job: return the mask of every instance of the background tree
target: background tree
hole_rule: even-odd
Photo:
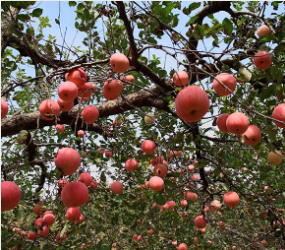
[[[20,1],[12,2],[3,1],[1,5],[1,96],[8,104],[8,115],[1,120],[2,148],[1,179],[15,183],[21,188],[21,201],[13,210],[1,212],[2,249],[178,249],[185,249],[184,243],[191,249],[285,249],[285,229],[284,210],[285,188],[284,160],[276,166],[268,156],[271,151],[284,153],[284,112],[277,118],[272,117],[273,108],[284,102],[285,50],[285,16],[283,2],[128,2],[68,2],[70,9],[76,12],[75,29],[84,33],[81,47],[73,47],[71,41],[66,41],[60,18],[55,20],[61,32],[64,42],[60,45],[56,36],[44,36],[44,29],[51,26],[49,18],[42,15],[43,11],[37,2]],[[80,173],[90,173],[99,184],[97,188],[88,187],[90,200],[80,208],[85,220],[80,224],[68,221],[65,216],[67,209],[61,198],[62,188],[57,184],[63,173],[55,166],[54,160],[59,149],[69,147],[80,153],[81,163],[76,173],[65,177],[69,182],[78,181]],[[57,100],[59,87],[65,80],[65,74],[80,67],[87,73],[87,81],[95,83],[97,87],[88,87],[85,92],[92,90],[90,98],[86,101],[76,98],[72,109],[68,112],[62,112],[52,120],[44,120],[39,111],[40,103],[47,99]],[[174,85],[173,77],[175,72],[182,70],[188,73],[187,85],[195,85],[204,90],[211,102],[208,111],[199,121],[189,122],[181,119],[175,102],[177,95],[189,87]],[[240,112],[247,116],[251,125],[255,125],[261,130],[261,141],[254,146],[249,146],[244,142],[251,136],[221,132],[217,127],[217,118],[223,113],[229,113]],[[43,217],[32,212],[37,203],[52,211],[55,219],[46,238],[38,236],[32,241],[26,237],[28,232],[38,232],[34,225],[35,219]],[[167,174],[164,178],[164,188],[160,191],[154,191],[147,187],[147,181],[154,175],[153,168],[162,159],[154,155],[162,156],[167,166]],[[121,80],[125,86],[116,100],[106,100],[103,95],[104,82],[110,77]],[[225,91],[223,80],[217,77],[221,72],[233,75],[237,82],[237,87],[226,89],[230,94],[222,97],[213,88],[213,81]],[[124,54],[129,61],[128,71],[121,73],[114,72],[110,64],[110,57],[117,52]],[[94,105],[99,110],[99,119],[91,124],[84,123],[81,112],[86,105]],[[270,54],[272,62],[267,69],[261,69],[254,56],[259,51],[265,51]],[[240,200],[238,206],[231,208],[227,200],[223,201],[223,195],[231,191],[237,192]],[[142,151],[141,144],[146,139],[154,141],[156,145],[155,152],[149,155]],[[123,183],[123,193],[117,194],[110,193],[110,184],[113,180]],[[133,173],[125,170],[125,161],[135,158],[139,165]],[[258,37],[257,28],[266,24],[270,34]],[[65,124],[63,133],[57,133],[55,125]],[[205,221],[206,229],[198,229],[194,226]],[[66,234],[66,240],[57,241],[55,236],[62,237]],[[134,76],[134,83],[127,79],[126,75]],[[161,175],[162,167],[155,174]],[[112,151],[104,156],[103,151]]]

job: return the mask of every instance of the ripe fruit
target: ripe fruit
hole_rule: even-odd
[[[134,234],[133,239],[137,240],[137,237],[139,236],[135,235]]]
[[[194,172],[193,171],[195,170],[195,166],[194,165],[190,165],[187,167],[188,171]]]
[[[226,126],[229,132],[230,132],[237,135],[243,134],[248,129],[249,123],[247,116],[240,112],[235,112],[228,116],[227,120],[226,121]]]
[[[264,51],[260,51],[256,53],[253,60],[255,65],[258,69],[264,70],[270,67],[272,59],[271,58],[270,54],[268,52]]]
[[[112,193],[117,194],[121,194],[123,190],[123,186],[121,182],[117,181],[114,181],[111,185],[110,190],[111,188]]]
[[[274,110],[272,114],[272,118],[277,119],[275,120],[279,120],[285,123],[285,103],[281,103],[283,104],[279,104]],[[278,122],[274,121],[274,122],[278,127],[285,128],[285,125],[280,123],[281,122]]]
[[[28,239],[33,240],[36,238],[36,234],[33,232],[29,233],[28,232],[27,237]]]
[[[47,238],[47,237],[49,233],[49,228],[47,226],[43,226],[42,229],[38,229],[37,233],[38,235],[43,237],[46,238]]]
[[[91,187],[93,190],[97,189],[98,185],[98,183],[96,181],[92,180]]]
[[[223,198],[225,205],[232,208],[237,206],[239,204],[240,198],[239,200],[239,195],[235,192],[233,191],[231,191],[229,192],[225,194],[224,194]]]
[[[125,164],[125,167],[126,171],[131,172],[132,172],[137,169],[138,165],[138,162],[134,159],[128,159]]]
[[[175,207],[176,203],[172,200],[170,202],[169,200],[166,204],[170,207],[168,208],[171,209]]]
[[[76,69],[74,69],[69,72],[65,74],[65,77],[66,81],[70,81],[74,83],[79,89],[86,81],[87,77],[85,72],[80,68]]]
[[[88,173],[81,173],[80,176],[79,180],[77,180],[83,183],[88,187],[89,186],[91,186],[92,180],[92,176]]]
[[[129,66],[129,61],[127,57],[123,54],[119,53],[114,53],[110,58],[110,64],[112,69],[117,73],[123,73],[128,70]]]
[[[78,89],[76,85],[72,82],[70,81],[66,81],[59,86],[58,90],[58,94],[60,98],[64,101],[69,102],[73,101],[77,96],[78,94]]]
[[[78,221],[81,214],[81,212],[79,208],[77,207],[69,207],[67,210],[66,214],[66,218],[71,222],[75,222]]]
[[[21,231],[20,234],[22,236],[26,236],[28,234],[24,231]]]
[[[271,32],[268,26],[267,25],[263,25],[259,27],[257,31],[257,33],[258,37],[267,36],[271,33]]]
[[[193,202],[195,202],[196,201],[198,197],[196,193],[190,192],[185,192],[184,194],[184,198],[187,200],[189,200]]]
[[[104,81],[103,96],[108,100],[114,100],[118,98],[119,97],[122,90],[123,89],[123,85],[121,81],[119,80],[115,80],[111,78],[109,78],[105,83]]]
[[[55,221],[55,216],[52,214],[46,214],[45,216],[44,214],[43,221],[44,224],[49,226],[53,225],[53,224]]]
[[[46,209],[43,204],[37,203],[39,204],[35,204],[33,211],[36,215],[40,216],[44,214],[43,213],[47,210]]]
[[[243,135],[244,143],[249,146],[253,146],[257,145],[260,142],[261,138],[261,134],[260,130],[257,126],[253,125],[250,125],[246,131]]]
[[[262,240],[261,243],[264,247],[265,246],[267,245],[267,241],[266,240]]]
[[[231,114],[225,113],[224,113],[220,115],[217,119],[216,123],[218,127],[221,132],[227,133],[229,132],[226,126],[226,121],[228,117]]]
[[[14,209],[18,204],[20,202],[21,196],[21,191],[17,184],[16,184],[13,182],[8,181],[4,181],[2,182],[1,183],[1,212],[2,212]]]
[[[198,174],[193,174],[191,177],[191,179],[195,181],[198,180],[199,180],[199,178]]]
[[[187,122],[196,122],[200,120],[207,112],[209,108],[209,99],[205,91],[200,88],[201,87],[195,86],[188,86],[180,91],[177,96],[175,102],[175,106],[177,114],[181,119]]]
[[[57,102],[59,104],[61,112],[62,111],[67,112],[71,110],[74,106],[74,101],[68,102],[63,101],[60,97],[59,99],[58,97]]]
[[[213,82],[213,87],[214,89],[217,93],[218,94],[222,96],[230,95],[232,91],[233,93],[236,87],[236,80],[233,75],[226,73],[222,73],[218,75],[217,75]],[[226,89],[223,85],[219,83],[216,79],[217,79],[220,81],[231,90],[231,92]]]
[[[188,246],[184,243],[181,243],[178,247],[178,249],[176,250],[188,250]]]
[[[44,120],[53,120],[54,118],[54,116],[59,116],[60,111],[60,107],[58,103],[53,100],[45,100],[40,104],[39,109],[41,115]]]
[[[167,174],[167,169],[165,165],[161,164],[158,164],[154,167],[153,172],[155,176],[160,176],[158,177],[164,178]]]
[[[82,182],[74,181],[76,182],[71,182],[67,184],[66,185],[62,190],[61,195],[62,200],[65,206],[70,207],[77,207],[81,206],[87,202],[88,202],[90,198],[89,197],[88,190],[85,184],[81,183]]]
[[[103,155],[105,151],[103,148],[99,147],[97,150],[100,155]]]
[[[221,221],[218,223],[219,229],[224,231],[226,229],[225,225],[223,221]]]
[[[149,229],[151,230],[147,230],[147,234],[149,237],[152,236],[152,235],[154,231],[153,229]]]
[[[64,130],[64,125],[62,124],[57,124],[55,128],[56,128],[57,133],[62,133]]]
[[[143,152],[147,154],[151,154],[154,153],[154,152],[156,148],[156,147],[155,143],[151,140],[146,140],[142,142],[141,147]]]
[[[51,211],[45,211],[43,215],[44,216],[48,214],[52,214],[53,216],[53,212]]]
[[[279,165],[282,161],[283,160],[282,153],[279,151],[272,152],[272,150],[268,155],[268,160],[271,164],[275,165]]]
[[[2,119],[7,115],[8,111],[8,106],[7,102],[3,99],[1,97],[1,119]]]
[[[87,124],[93,124],[99,117],[99,112],[97,108],[93,106],[89,105],[90,106],[86,106],[81,113],[84,120]]]
[[[135,81],[135,79],[133,75],[127,75],[125,76],[120,76],[120,80],[126,81],[130,83],[134,83]],[[123,86],[127,85],[127,84],[123,82]]]
[[[79,130],[78,133],[77,131],[78,137],[83,138],[85,133],[83,130]]]
[[[71,148],[63,148],[59,150],[54,160],[56,167],[61,169],[63,173],[63,175],[70,175],[76,172],[79,167],[81,163],[81,159],[80,155],[75,149]]]
[[[34,223],[34,227],[37,228],[38,228],[42,227],[43,223],[43,218],[41,217],[37,219],[36,219]]]
[[[110,151],[106,151],[105,153],[105,157],[110,158],[112,157],[112,152]]]
[[[187,85],[189,78],[188,73],[184,71],[178,71],[174,73],[173,78],[173,82],[175,85],[180,87],[185,86]]]
[[[75,222],[78,224],[80,224],[84,222],[84,216],[81,214],[78,220],[78,221]]]
[[[182,200],[181,203],[181,207],[183,208],[187,207],[188,204],[187,200]]]
[[[145,123],[149,125],[152,125],[155,121],[155,115],[150,113],[147,113],[144,118]]]
[[[154,176],[152,177],[151,177],[148,184],[149,188],[155,191],[160,191],[162,190],[164,186],[164,182],[162,178],[158,176]]]
[[[69,183],[67,179],[63,178],[59,180],[58,183],[59,188],[63,188],[67,183]]]
[[[210,204],[210,210],[215,211],[219,211],[217,210],[221,209],[222,205],[220,202],[221,201],[215,200],[213,200]]]
[[[97,89],[97,85],[95,84],[90,83],[92,82],[88,82],[84,83],[81,87],[80,85],[80,88],[78,88],[78,92],[77,97],[78,97],[84,101],[88,100],[90,97],[93,91]]]
[[[142,241],[142,236],[138,235],[137,237],[137,241]]]
[[[206,220],[205,219],[201,214],[199,217],[198,215],[195,219],[195,221],[194,221],[197,228],[205,228],[207,224]]]
[[[58,243],[62,243],[66,238],[66,234],[65,232],[61,238],[60,236],[61,232],[58,232],[56,236],[56,240]]]

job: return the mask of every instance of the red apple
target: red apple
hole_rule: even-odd
[[[63,173],[63,175],[71,175],[76,172],[79,167],[81,163],[81,159],[80,155],[75,149],[71,148],[63,148],[59,150],[54,160],[56,167],[61,169]]]
[[[58,103],[53,100],[45,100],[40,104],[39,109],[41,115],[44,120],[53,120],[55,116],[59,116],[60,111],[60,107]]]
[[[2,212],[14,209],[18,204],[20,202],[21,196],[21,191],[18,185],[13,182],[9,181],[2,181],[1,184],[1,212]]]
[[[58,243],[62,243],[66,238],[66,234],[65,232],[61,238],[60,236],[61,232],[58,232],[56,236],[56,240]]]
[[[198,197],[196,193],[190,192],[185,192],[184,194],[184,198],[187,200],[189,200],[193,202],[195,202],[196,201]]]
[[[197,228],[205,228],[207,224],[206,220],[205,220],[204,216],[200,215],[201,216],[197,216],[195,219],[195,221],[194,221]]]
[[[205,91],[203,91],[200,87],[192,85],[185,88],[180,91],[177,96],[175,102],[176,111],[178,116],[183,120],[187,122],[196,122],[200,120],[207,112],[209,108],[209,99]]]
[[[49,233],[49,228],[47,226],[43,226],[42,229],[38,229],[37,233],[38,235],[43,237],[46,238],[47,238],[47,237]]]
[[[53,216],[53,212],[51,211],[45,211],[43,215],[44,216],[48,214],[52,214]]]
[[[83,130],[79,130],[77,133],[78,137],[83,138],[85,133]]]
[[[178,71],[174,73],[173,78],[173,82],[175,85],[180,87],[185,86],[187,85],[189,78],[188,73],[184,71]]]
[[[49,226],[53,225],[53,224],[55,221],[55,216],[52,214],[46,214],[45,216],[44,214],[43,221],[44,224]]]
[[[66,81],[59,86],[58,91],[59,98],[66,102],[70,102],[72,101],[76,98],[78,94],[78,90],[77,85],[70,81]]]
[[[178,246],[177,250],[188,250],[188,246],[184,243],[182,243]]]
[[[267,36],[271,33],[271,32],[268,26],[267,25],[263,25],[259,27],[257,31],[257,33],[258,37]]]
[[[250,125],[246,131],[243,135],[244,143],[249,146],[253,146],[257,145],[260,142],[261,138],[261,133],[260,129],[256,126],[254,125]]]
[[[94,180],[92,180],[91,187],[93,190],[97,189],[98,185],[98,183]]]
[[[74,83],[79,89],[86,81],[87,77],[85,72],[80,68],[76,69],[74,69],[69,72],[65,74],[66,81],[70,81]]]
[[[46,210],[46,209],[43,204],[39,203],[37,204],[35,204],[33,211],[35,214],[39,216],[43,215],[43,214]]]
[[[126,171],[131,172],[132,172],[137,169],[138,165],[138,162],[134,159],[128,159],[125,164],[125,167]]]
[[[105,153],[105,157],[110,158],[112,157],[112,152],[110,151],[106,151]]]
[[[215,211],[219,211],[217,210],[221,209],[222,205],[220,202],[221,201],[215,200],[213,200],[210,204],[210,210]]]
[[[191,179],[195,181],[198,180],[199,180],[199,175],[197,174],[193,174],[191,177]]]
[[[80,182],[76,181],[75,182],[71,182],[67,184],[66,185],[62,190],[61,194],[62,200],[65,206],[70,207],[77,207],[81,206],[87,202],[88,202],[90,198],[89,197],[88,190],[85,184],[84,184]]]
[[[67,179],[63,178],[59,180],[58,183],[59,188],[63,188],[68,182],[69,184],[69,181]]]
[[[158,176],[154,176],[152,177],[151,177],[148,184],[149,188],[155,191],[160,191],[162,190],[164,186],[164,182],[162,178]]]
[[[90,106],[86,106],[83,110],[82,113],[81,113],[84,120],[87,124],[93,124],[99,117],[99,111],[96,107],[89,105]]]
[[[66,112],[70,111],[74,106],[74,101],[68,102],[63,101],[60,97],[59,99],[58,97],[57,102],[59,104],[60,108],[61,111]]]
[[[89,186],[91,186],[92,180],[92,176],[88,173],[81,173],[80,176],[79,180],[77,180],[83,183],[88,187]]]
[[[176,204],[175,201],[171,200],[172,201],[168,201],[166,204],[169,206],[169,210],[170,209],[174,208]]]
[[[84,222],[84,216],[81,214],[78,220],[78,221],[75,222],[78,224],[80,224]]]
[[[81,213],[80,209],[77,207],[69,207],[67,210],[66,214],[66,218],[71,222],[75,222],[79,220]]]
[[[7,115],[8,111],[8,106],[7,102],[3,99],[1,97],[1,119],[2,119]]]
[[[37,219],[36,219],[34,223],[34,227],[37,228],[41,228],[43,224],[43,218],[41,217]]]
[[[122,80],[130,83],[134,83],[135,81],[135,79],[133,75],[127,75],[125,76],[120,76],[120,80]],[[127,84],[123,82],[123,86],[127,85]]]
[[[120,95],[121,92],[123,88],[123,85],[121,81],[119,80],[115,80],[111,78],[109,78],[104,84],[103,92],[103,96],[108,100],[113,100],[117,99]]]
[[[78,88],[78,92],[77,96],[83,100],[81,101],[85,101],[89,99],[94,89],[95,91],[97,88],[96,84],[93,85],[91,82],[87,82],[83,84],[83,85]]]
[[[110,190],[111,188],[112,193],[117,194],[121,194],[123,190],[123,186],[121,182],[117,181],[114,181],[111,185]]]
[[[268,52],[264,51],[260,51],[256,53],[253,60],[255,65],[258,69],[264,70],[270,67],[272,59],[271,58],[270,54]]]
[[[127,57],[123,54],[120,53],[116,53],[111,56],[110,61],[111,68],[117,73],[123,73],[127,71],[129,67],[129,61]]]
[[[161,164],[158,164],[154,167],[153,172],[155,176],[160,176],[158,177],[164,178],[167,174],[167,169],[165,165]]]
[[[226,126],[229,132],[230,132],[237,135],[243,134],[248,129],[249,123],[247,116],[240,112],[236,112],[229,115],[226,121]]]
[[[226,113],[224,113],[220,115],[217,119],[216,123],[218,127],[221,132],[227,133],[229,132],[226,126],[226,121],[230,114]]]
[[[55,128],[56,128],[57,132],[58,133],[62,133],[64,130],[64,125],[62,124],[57,124]]]
[[[188,171],[193,172],[195,170],[195,166],[194,165],[190,165],[187,167]]]
[[[182,200],[181,202],[181,206],[182,208],[186,208],[188,204],[187,200]]]
[[[218,94],[222,96],[230,95],[232,91],[233,92],[234,92],[236,87],[236,80],[233,75],[226,73],[222,73],[218,75],[217,75],[213,82],[213,87],[214,89],[217,93]],[[231,90],[231,92],[226,89],[223,85],[219,83],[216,79],[217,79],[220,81]]]
[[[282,121],[284,124],[285,122],[285,103],[281,103],[283,104],[279,104],[274,110],[272,114],[272,118],[274,118],[274,119]],[[278,127],[285,128],[285,125],[280,123],[281,122],[278,122],[274,121],[274,122]]]
[[[36,238],[36,234],[33,232],[29,233],[28,232],[27,237],[28,239],[33,240]]]
[[[272,150],[268,155],[268,160],[271,164],[275,165],[279,165],[282,162],[283,158],[282,153],[279,151],[272,152]]]
[[[146,140],[142,142],[141,147],[143,152],[147,154],[151,154],[154,153],[154,152],[156,148],[156,147],[155,143],[151,140]]]
[[[237,206],[239,204],[240,198],[239,200],[239,195],[235,192],[233,191],[231,191],[229,192],[225,194],[224,194],[223,198],[225,205],[232,208]]]

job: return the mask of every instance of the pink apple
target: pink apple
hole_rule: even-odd
[[[235,207],[239,204],[240,200],[239,196],[236,192],[232,191],[231,191],[224,194],[223,198],[225,205],[232,208]]]
[[[188,171],[193,172],[195,170],[195,166],[194,165],[190,165],[187,167]]]
[[[82,113],[81,113],[84,120],[87,124],[93,124],[99,117],[99,111],[96,107],[89,105],[90,106],[86,106],[83,110]]]
[[[66,213],[66,218],[71,222],[75,222],[79,220],[81,213],[80,209],[77,207],[69,207]]]
[[[88,187],[89,186],[91,186],[92,180],[92,176],[88,173],[81,173],[80,176],[79,181],[83,183]]]
[[[255,65],[258,69],[265,70],[270,67],[272,59],[271,58],[270,54],[268,52],[264,51],[260,51],[256,53],[253,60]]]
[[[187,85],[189,78],[188,73],[184,71],[178,71],[174,73],[173,78],[173,82],[175,85],[180,87],[185,86]]]
[[[127,71],[129,67],[129,61],[127,57],[123,54],[120,53],[116,53],[111,56],[110,61],[111,68],[117,73],[123,73]]]
[[[125,167],[126,171],[131,172],[132,172],[137,169],[138,165],[138,162],[134,159],[128,159],[125,164]]]
[[[55,221],[55,216],[52,214],[46,214],[45,216],[44,214],[43,221],[44,224],[49,226],[53,225],[53,224]]]
[[[58,117],[60,112],[60,107],[58,103],[52,100],[45,100],[40,104],[39,109],[41,115],[44,120],[52,120],[56,117],[54,116]]]
[[[112,157],[112,152],[110,151],[106,151],[105,153],[105,157],[110,158]]]
[[[89,99],[93,91],[97,89],[97,87],[95,83],[94,86],[91,82],[87,82],[83,84],[83,85],[78,88],[78,94],[77,96],[83,100],[81,101],[85,101]]]
[[[220,115],[217,119],[216,123],[218,127],[221,132],[227,133],[229,132],[226,126],[226,121],[228,117],[231,114],[225,113],[224,113]]]
[[[217,93],[218,94],[222,96],[230,95],[232,91],[233,92],[234,92],[236,87],[236,80],[233,75],[226,73],[222,73],[218,75],[217,75],[213,82],[213,87],[214,89]],[[220,81],[231,90],[231,92],[226,89],[223,85],[219,83],[216,79],[217,79]]]
[[[43,237],[46,238],[47,238],[47,237],[49,233],[49,228],[47,226],[43,226],[42,229],[38,229],[37,233],[38,235]]]
[[[56,127],[57,133],[62,133],[64,130],[64,125],[62,124],[57,124]]]
[[[31,232],[27,234],[27,238],[31,240],[34,240],[36,238],[36,234],[33,232]]]
[[[281,103],[283,104],[279,104],[274,110],[272,114],[272,118],[274,118],[274,119],[282,121],[284,124],[285,122],[285,103]],[[274,122],[278,127],[285,128],[285,125],[280,123],[281,122],[278,122],[274,121]]]
[[[188,246],[184,243],[181,243],[178,247],[178,249],[176,250],[188,250]]]
[[[58,94],[60,98],[64,101],[69,102],[73,101],[77,96],[78,94],[78,90],[77,85],[70,81],[66,81],[59,86],[58,90]]]
[[[80,224],[84,222],[84,216],[81,214],[78,220],[78,221],[75,222],[78,224]]]
[[[182,208],[186,208],[188,204],[187,200],[182,200],[181,202],[181,206]]]
[[[69,181],[67,179],[63,178],[59,180],[58,183],[59,188],[63,188],[68,182],[69,184]]]
[[[41,217],[37,219],[36,219],[34,223],[34,227],[37,228],[38,228],[42,227],[43,223],[43,218]]]
[[[237,135],[243,134],[248,129],[249,123],[247,116],[240,112],[236,112],[229,115],[226,121],[226,126],[229,132],[230,132]]]
[[[13,182],[9,181],[2,181],[1,184],[1,212],[2,212],[14,209],[18,204],[20,202],[21,196],[21,191],[18,185]]]
[[[110,190],[111,188],[112,193],[117,194],[121,194],[123,190],[123,186],[121,182],[117,181],[114,181],[111,185]]]
[[[195,219],[195,221],[194,221],[197,228],[205,228],[207,224],[206,220],[205,220],[204,216],[200,215],[201,216],[197,216]]]
[[[250,125],[246,131],[246,132],[242,134],[244,141],[245,144],[249,146],[253,146],[257,145],[260,141],[262,136],[261,133],[260,129],[255,125]]]
[[[178,116],[183,120],[187,122],[196,122],[200,120],[207,112],[209,108],[209,99],[205,91],[203,91],[200,87],[192,85],[185,88],[180,91],[177,96],[175,102],[176,111]]]
[[[167,174],[167,167],[163,164],[158,164],[154,167],[153,172],[155,176],[160,176],[158,177],[164,178]]]
[[[184,194],[184,198],[187,200],[189,200],[193,202],[195,202],[196,201],[198,197],[196,193],[190,192],[185,192]]]
[[[158,176],[155,176],[151,177],[148,184],[150,189],[154,190],[155,191],[160,191],[162,190],[164,186],[164,182],[162,178]]]
[[[66,81],[70,81],[74,83],[78,88],[82,86],[86,81],[87,77],[85,72],[80,68],[76,69],[74,69],[69,72],[65,74]]]
[[[113,100],[117,99],[120,95],[121,92],[123,88],[123,85],[121,81],[119,80],[115,80],[111,78],[109,78],[104,84],[103,92],[103,96],[108,100]]]
[[[81,163],[81,159],[80,155],[75,149],[71,148],[63,148],[59,150],[54,160],[56,167],[61,169],[63,173],[63,175],[71,175],[76,172],[79,167]]]
[[[85,133],[83,130],[79,130],[77,133],[78,137],[83,138]]]
[[[150,154],[154,153],[156,147],[155,143],[151,140],[146,140],[142,142],[141,147],[143,152],[147,154]]]
[[[70,207],[77,207],[81,206],[87,202],[88,202],[90,198],[88,192],[88,190],[85,184],[81,183],[82,182],[74,181],[76,182],[71,182],[67,184],[66,185],[62,190],[61,195],[62,200],[65,206]]]
[[[1,119],[2,119],[7,115],[8,111],[8,106],[7,102],[3,99],[1,97]]]
[[[74,101],[68,102],[63,101],[60,97],[59,99],[58,97],[57,102],[59,104],[60,108],[61,111],[66,112],[70,111],[74,106]]]
[[[130,83],[134,83],[135,81],[135,79],[133,75],[127,75],[125,76],[120,76],[120,80],[125,81]],[[123,82],[123,86],[127,85],[127,84]]]
[[[258,37],[267,36],[271,33],[271,32],[268,26],[267,25],[263,25],[259,27],[257,31],[257,33]]]
[[[97,189],[98,185],[98,183],[94,180],[92,180],[91,187],[93,190]]]

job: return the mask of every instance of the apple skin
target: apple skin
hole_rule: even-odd
[[[218,94],[222,96],[226,96],[231,94],[231,92],[225,89],[216,79],[217,79],[223,83],[226,86],[233,92],[235,91],[236,87],[236,80],[233,75],[226,73],[222,73],[218,75],[217,75],[213,82],[213,88],[217,93]]]
[[[285,123],[285,103],[282,103],[280,104],[273,110],[272,117],[273,118],[277,120],[279,120]],[[284,125],[279,122],[274,121],[274,122],[278,127],[285,128],[285,125]]]
[[[181,206],[182,208],[186,208],[188,204],[187,200],[182,200],[181,202]]]
[[[207,112],[209,108],[209,99],[205,91],[200,88],[200,87],[192,85],[185,88],[180,91],[177,96],[175,100],[175,106],[178,117],[184,121],[193,123],[199,121]]]
[[[97,89],[97,85],[90,82],[88,82],[84,83],[81,87],[80,85],[80,88],[78,88],[78,92],[77,97],[78,97],[84,101],[88,100],[93,92],[93,91]],[[84,96],[83,94],[84,92]]]
[[[97,189],[97,188],[99,184],[94,180],[92,180],[91,187],[93,190]]]
[[[112,152],[111,151],[107,151],[106,150],[105,155],[107,158],[111,158],[112,156]]]
[[[49,228],[47,226],[43,226],[42,229],[38,229],[37,233],[38,235],[43,237],[46,238],[47,238],[47,237],[49,233]]]
[[[62,233],[58,232],[56,236],[56,240],[58,243],[62,243],[66,238],[66,234],[65,232],[61,238],[60,239],[60,234]]]
[[[160,176],[158,177],[164,178],[167,174],[167,169],[165,165],[163,164],[158,164],[154,167],[153,172],[155,176]]]
[[[231,208],[235,207],[239,204],[240,200],[239,196],[236,192],[232,191],[230,191],[225,194],[224,194],[223,198],[225,205]]]
[[[62,124],[58,124],[57,123],[56,128],[57,133],[62,133],[64,130],[64,125]]]
[[[132,172],[137,169],[138,165],[138,162],[134,159],[128,159],[125,163],[125,167],[126,171],[131,172]]]
[[[92,176],[88,173],[82,173],[80,174],[80,178],[81,179],[77,180],[83,183],[88,187],[89,186],[91,186],[92,180]]]
[[[224,113],[220,115],[217,119],[216,123],[220,131],[224,133],[228,133],[229,132],[226,126],[226,121],[228,117],[231,114],[225,113]]]
[[[43,223],[43,218],[41,217],[37,219],[36,219],[34,223],[34,227],[37,228],[38,228],[42,227]]]
[[[8,111],[8,106],[7,102],[3,99],[1,97],[1,119],[2,119],[7,115]]]
[[[66,112],[70,111],[74,106],[74,101],[68,102],[63,101],[60,97],[59,99],[58,97],[57,102],[59,104],[60,108],[61,111]]]
[[[179,87],[186,86],[189,80],[189,77],[187,72],[183,71],[178,71],[174,73],[173,78],[173,83],[177,86]]]
[[[123,85],[121,81],[119,80],[115,80],[111,78],[108,79],[108,80],[104,82],[103,95],[107,100],[113,100],[117,99],[120,95],[121,92],[123,88]]]
[[[54,116],[59,116],[60,111],[60,107],[58,103],[53,100],[45,100],[40,104],[39,109],[41,116],[44,120],[53,120],[54,118]],[[53,115],[53,117],[49,117],[45,116],[48,115],[46,114]]]
[[[35,240],[36,236],[37,235],[33,232],[27,234],[27,238],[31,240]]]
[[[155,191],[160,191],[162,190],[164,186],[164,182],[162,178],[158,176],[154,176],[152,177],[151,177],[148,184],[149,188]]]
[[[65,77],[66,81],[70,81],[73,82],[79,89],[86,81],[87,77],[85,72],[80,68],[76,69],[74,69],[69,72],[65,74]]]
[[[178,246],[177,250],[188,250],[188,246],[184,243],[182,243]]]
[[[240,112],[236,112],[229,115],[226,121],[226,126],[229,132],[230,132],[237,135],[243,134],[248,129],[249,123],[247,116]]]
[[[78,207],[83,205],[87,202],[88,202],[90,198],[89,197],[88,190],[86,186],[86,185],[81,182],[76,181],[74,182],[70,182],[62,189],[61,196],[63,202],[66,207]]]
[[[69,184],[69,181],[67,179],[63,178],[59,180],[58,183],[59,188],[63,188],[68,182]]]
[[[21,191],[18,185],[13,182],[9,181],[2,181],[1,184],[1,212],[2,212],[14,209],[18,204],[20,202],[21,196]]]
[[[265,51],[260,51],[256,53],[253,60],[256,67],[261,70],[265,70],[270,67],[272,61],[271,57],[269,53]]]
[[[194,221],[197,228],[205,228],[207,224],[206,220],[205,219],[201,214],[199,217],[198,215],[195,219],[195,221]]]
[[[84,222],[84,216],[81,214],[78,220],[78,221],[75,222],[78,224],[80,224]]]
[[[188,171],[193,172],[195,170],[195,166],[193,165],[189,165],[187,168]]]
[[[262,136],[261,133],[260,129],[255,125],[250,125],[246,131],[246,132],[242,134],[244,141],[245,144],[249,146],[253,146],[257,145],[260,141]]]
[[[91,105],[90,105],[88,106],[87,106],[83,109],[81,113],[84,120],[87,124],[93,124],[99,117],[99,110],[95,107]]]
[[[85,133],[83,130],[79,130],[77,134],[78,134],[78,137],[83,138]]]
[[[271,164],[275,165],[279,165],[282,162],[283,158],[282,153],[279,151],[273,152],[271,151],[268,155],[268,160]]]
[[[71,222],[75,222],[79,220],[81,213],[80,209],[77,207],[69,207],[66,212],[66,218]]]
[[[81,163],[81,159],[80,155],[75,149],[71,148],[63,148],[59,150],[54,160],[56,167],[61,169],[63,173],[63,175],[71,175],[76,172],[79,167]]]
[[[224,231],[226,229],[225,225],[223,221],[220,221],[218,224],[220,230]]]
[[[117,194],[121,194],[123,190],[123,186],[121,182],[117,181],[114,181],[111,185],[110,190],[111,188],[112,193]]]
[[[135,81],[135,77],[132,75],[127,75],[125,76],[120,76],[120,80],[129,82],[130,83],[134,83]],[[128,84],[123,82],[122,81],[124,87],[125,86]]]
[[[124,54],[120,53],[114,53],[110,58],[110,62],[111,68],[115,71],[113,72],[119,73],[123,73],[127,71],[129,67],[129,60]]]
[[[64,101],[69,102],[73,101],[77,96],[78,94],[78,90],[77,85],[70,81],[66,81],[61,84],[58,89],[58,94],[60,98]]]
[[[210,205],[209,209],[213,211],[219,211],[217,210],[221,209],[222,205],[220,202],[221,201],[215,200],[213,200],[210,204]]]
[[[198,197],[196,193],[190,192],[185,192],[184,194],[184,198],[187,200],[189,200],[193,202],[195,202],[196,201]]]
[[[156,147],[155,143],[151,140],[146,140],[142,142],[141,147],[143,152],[150,155],[151,154],[153,154],[156,148]]]
[[[53,224],[55,221],[55,216],[52,214],[46,214],[45,216],[44,214],[43,221],[44,224],[49,226],[53,225]]]
[[[269,35],[271,32],[271,31],[267,25],[263,25],[259,27],[257,31],[257,34],[259,38],[263,36],[265,36],[265,37]]]

